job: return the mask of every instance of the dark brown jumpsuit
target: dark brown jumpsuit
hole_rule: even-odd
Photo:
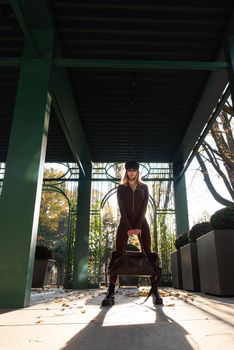
[[[120,253],[125,250],[127,246],[128,236],[127,231],[131,229],[141,229],[141,238],[140,242],[142,251],[147,252],[151,252],[151,239],[149,226],[145,216],[147,208],[149,195],[148,190],[148,186],[144,184],[138,184],[134,192],[129,184],[123,184],[118,186],[117,191],[117,198],[121,216],[119,225],[117,229],[116,242],[116,251]],[[116,283],[117,275],[110,276],[110,280],[114,283]]]

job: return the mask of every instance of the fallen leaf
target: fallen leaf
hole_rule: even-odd
[[[29,339],[29,342],[44,342],[41,340],[33,339]]]
[[[38,323],[37,324],[44,322],[43,320],[39,320],[34,323]]]
[[[149,290],[142,290],[138,292],[136,296],[147,296],[149,292]]]
[[[175,306],[175,303],[169,303],[164,306],[168,307],[172,307]]]
[[[59,303],[63,301],[62,299],[58,299],[54,300],[55,303]]]

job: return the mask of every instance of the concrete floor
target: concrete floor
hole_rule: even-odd
[[[154,350],[160,349],[187,350],[191,349],[234,350],[234,298],[223,298],[205,295],[198,293],[190,293],[169,288],[161,289],[165,305],[153,307],[151,297],[145,304],[141,304],[144,300],[145,291],[134,289],[121,289],[116,297],[116,304],[112,307],[101,308],[100,303],[105,294],[103,290],[75,291],[66,292],[62,290],[52,289],[45,291],[32,291],[31,306],[24,309],[0,309],[0,350],[26,350],[30,349],[41,350],[73,350],[77,349],[82,350],[121,350],[141,349]]]

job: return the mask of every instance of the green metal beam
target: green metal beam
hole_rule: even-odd
[[[90,211],[91,189],[91,179],[92,167],[87,163],[87,175],[85,178],[82,174],[79,178],[78,194],[77,215],[77,225],[76,236],[75,253],[74,276],[74,283],[73,288],[78,289],[84,289],[88,288],[88,271],[89,249],[89,231]]]
[[[79,117],[67,74],[65,69],[61,68],[54,71],[52,78],[52,96],[53,98],[52,102],[55,106],[55,109],[58,113],[58,118],[60,119],[61,125],[68,140],[69,145],[72,146],[72,150],[84,176],[86,172],[84,164],[91,163],[91,159]],[[12,6],[18,21],[26,40],[28,40],[34,46],[34,50],[38,50],[38,44],[36,38],[36,31],[35,29],[39,27],[48,30],[54,31],[53,25],[47,2],[46,0],[43,0],[35,2],[28,0],[11,0]],[[57,51],[60,55],[60,49],[57,43]],[[38,57],[34,60],[38,63]],[[14,60],[10,60],[11,65]]]
[[[23,33],[25,39],[28,45],[30,45],[34,57],[40,57],[40,51],[38,43],[33,34],[33,31],[38,29],[42,30],[46,30],[53,31],[52,21],[49,15],[45,13],[45,9],[47,6],[47,2],[44,0],[31,2],[30,0],[9,0],[12,7],[21,29]]]
[[[91,181],[91,175],[92,165],[91,160],[77,111],[69,81],[65,69],[60,68],[53,71],[52,84],[51,89],[55,103],[55,107],[58,113],[58,117],[62,119],[61,123],[70,145],[73,144],[73,151],[78,155],[79,163],[81,170],[79,186],[78,213],[79,217],[77,227],[78,243],[77,247],[78,251],[78,256],[76,274],[77,280],[79,281],[78,285],[87,285],[88,275],[88,257],[89,223],[90,203]],[[27,22],[29,31],[25,33],[27,41],[29,33],[38,47],[37,36],[38,35],[37,28],[41,27],[54,32],[49,11],[46,0],[41,0],[36,3],[29,0],[19,0],[21,13],[15,12],[22,30],[24,25],[22,18]],[[31,244],[26,249],[26,255],[29,251],[32,260],[34,256],[34,251],[30,251]],[[29,298],[29,290],[27,287],[27,303]],[[34,247],[35,245],[36,234],[34,229]],[[56,51],[60,54],[59,44]],[[31,209],[34,213],[34,207],[32,204]],[[37,80],[34,80],[34,84],[37,84]],[[9,187],[7,192],[11,193]],[[29,278],[28,287],[31,281]],[[23,89],[21,93],[25,93]],[[32,131],[33,138],[35,136]],[[41,194],[39,190],[38,196]],[[44,52],[46,50],[38,52]],[[31,101],[29,100],[29,106]],[[26,212],[26,218],[28,213]],[[17,169],[15,173],[17,174]]]
[[[36,29],[47,30],[54,31],[53,22],[51,16],[48,10],[48,2],[45,0],[36,1],[26,0],[9,0],[20,26],[24,36],[28,43],[34,43],[35,47],[38,47],[38,43],[35,40],[31,32]],[[38,50],[38,51],[40,55],[40,50]]]
[[[95,68],[118,69],[141,69],[158,70],[162,69],[171,70],[169,69],[176,70],[222,70],[227,68],[226,62],[210,62],[188,61],[161,61],[139,60],[132,60],[98,59],[76,59],[64,58],[60,59],[58,58],[54,60],[54,64],[58,67],[67,67],[90,68]]]
[[[188,233],[189,227],[188,212],[187,201],[186,186],[185,175],[183,175],[179,180],[175,181],[174,182],[174,196],[175,206],[176,226],[176,231],[177,235],[187,231]]]
[[[13,58],[15,57],[6,57],[4,58],[0,58],[0,66],[4,67],[8,67],[13,66],[17,67],[21,66],[22,62],[22,58],[17,57]]]
[[[74,100],[72,94],[69,82],[66,74],[64,70],[60,70],[53,73],[52,82],[53,86],[52,97],[52,104],[56,114],[58,118],[72,152],[75,159],[79,166],[79,167],[85,177],[87,171],[85,165],[87,161],[91,162],[90,158],[91,159],[85,139],[80,120],[78,116]]]
[[[57,114],[57,116],[63,129],[74,156],[84,176],[88,173],[91,165],[91,157],[79,116],[68,77],[65,68],[58,68],[54,70],[52,76],[52,97],[53,95],[52,103]],[[58,43],[57,46],[57,51],[61,56],[61,51]]]
[[[228,35],[227,38],[225,48],[225,54],[228,65],[228,70],[227,68],[228,74],[228,76],[230,84],[230,89],[231,93],[232,101],[234,101],[234,35]]]
[[[36,43],[29,28],[28,24],[25,18],[23,11],[22,12],[20,1],[14,0],[10,0],[11,5],[19,23],[24,36],[29,46],[30,44],[32,51],[34,55],[39,56],[39,51]]]
[[[196,143],[200,136],[204,127],[209,120],[215,107],[218,103],[221,97],[224,90],[228,83],[227,71],[216,71],[211,73],[209,79],[201,97],[194,114],[188,127],[174,159],[174,175],[177,176],[181,173],[183,167],[194,148]]]
[[[39,216],[44,163],[45,159],[51,99],[48,93],[52,66],[50,58],[53,50],[53,34],[46,31],[37,32],[41,48],[47,47],[42,60],[36,64],[30,59],[34,53],[31,43],[25,45],[23,63],[21,67],[9,144],[2,193],[0,197],[0,253],[1,259],[0,278],[1,282],[0,295],[0,307],[24,307],[29,305],[34,260]]]
[[[89,68],[120,69],[147,70],[206,70],[215,71],[226,70],[228,66],[227,62],[192,61],[163,61],[129,60],[121,60],[86,59],[59,58],[53,60],[53,66],[60,68]],[[20,58],[9,57],[7,58],[0,58],[0,66],[19,66],[21,62]]]

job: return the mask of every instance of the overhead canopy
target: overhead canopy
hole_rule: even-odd
[[[227,83],[226,67],[222,53],[226,37],[231,25],[233,1],[171,1],[167,0],[153,1],[117,1],[105,0],[101,1],[51,0],[49,4],[49,11],[58,41],[54,64],[56,70],[65,68],[75,103],[80,124],[93,162],[109,162],[124,161],[131,158],[146,162],[173,162],[184,163],[188,157],[219,99]],[[0,0],[0,56],[7,58],[21,58],[25,35],[20,17],[14,6],[22,1]],[[2,64],[0,71],[0,161],[5,161],[19,73],[19,64],[8,66]],[[52,112],[48,142],[47,161],[70,161],[74,159],[57,116],[55,107]],[[33,30],[43,13],[24,13],[25,0],[20,8],[25,16],[29,30]]]

